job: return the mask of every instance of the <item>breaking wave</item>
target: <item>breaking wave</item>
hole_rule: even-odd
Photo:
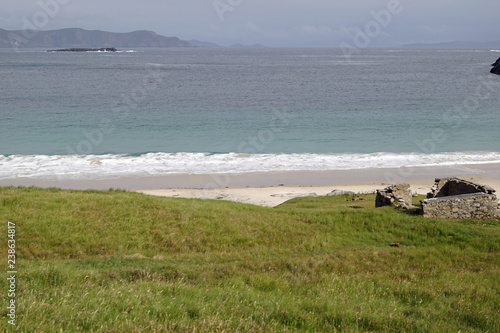
[[[453,153],[421,154],[415,153],[382,153],[360,154],[250,154],[228,153],[150,153],[131,155],[15,155],[6,156],[0,155],[0,179],[13,179],[23,177],[38,179],[63,179],[67,180],[88,179],[105,179],[125,177],[135,177],[186,174],[231,174],[297,171],[320,171],[377,168],[387,168],[460,165],[500,163],[500,152],[455,152]]]

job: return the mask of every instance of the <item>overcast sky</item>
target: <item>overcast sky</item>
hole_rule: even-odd
[[[166,36],[175,36],[185,40],[195,39],[213,42],[223,45],[260,43],[267,46],[290,47],[339,47],[342,42],[349,44],[369,42],[369,46],[396,46],[409,43],[425,43],[461,40],[470,41],[491,41],[500,39],[500,0],[174,0],[144,0],[140,1],[118,0],[0,0],[0,28],[11,30],[20,30],[30,23],[41,30],[47,30],[76,27],[117,32],[128,32],[136,30],[151,30]],[[365,34],[368,40],[363,40]]]

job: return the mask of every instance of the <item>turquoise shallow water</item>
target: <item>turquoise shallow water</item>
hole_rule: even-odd
[[[366,50],[347,61],[337,49],[166,49],[113,53],[47,53],[42,50],[0,51],[1,96],[0,103],[0,177],[48,177],[55,174],[76,177],[89,167],[87,176],[129,174],[207,173],[317,169],[323,170],[411,165],[428,165],[500,162],[500,120],[499,99],[500,77],[489,74],[490,65],[499,54],[487,50]]]

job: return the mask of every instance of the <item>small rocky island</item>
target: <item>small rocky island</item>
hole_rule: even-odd
[[[113,47],[114,48],[99,48],[95,49],[91,48],[71,48],[65,49],[49,50],[46,52],[115,52],[119,51],[117,49]]]
[[[492,64],[493,67],[490,72],[494,74],[500,75],[500,57],[496,62]]]

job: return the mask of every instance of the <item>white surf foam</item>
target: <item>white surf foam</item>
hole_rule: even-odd
[[[97,179],[184,174],[220,174],[227,173],[234,174],[258,172],[303,171],[341,170],[375,168],[389,168],[431,166],[443,166],[500,163],[500,152],[465,152],[457,153],[422,154],[412,153],[403,154],[391,153],[353,154],[256,154],[252,155],[235,153],[219,154],[195,153],[149,153],[138,156],[122,155],[86,155],[82,156],[74,155],[63,156],[33,155],[26,156],[22,155],[0,156],[0,179],[13,179],[23,177],[42,179],[74,180],[79,179]]]

